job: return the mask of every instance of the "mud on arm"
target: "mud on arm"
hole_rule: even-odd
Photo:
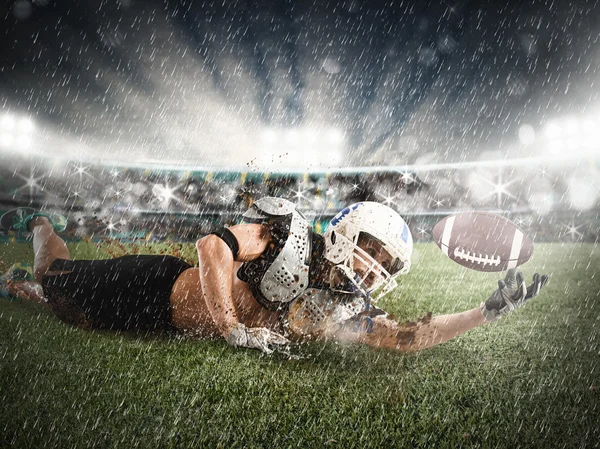
[[[464,333],[473,328],[485,323],[479,307],[468,311],[454,314],[432,317],[430,312],[417,321],[405,323],[399,323],[387,317],[376,317],[369,320],[363,320],[358,323],[353,319],[329,329],[326,337],[339,341],[362,343],[375,347],[393,349],[403,352],[410,352],[425,349],[444,342]]]

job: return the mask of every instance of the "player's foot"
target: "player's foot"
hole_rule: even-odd
[[[12,231],[30,232],[31,231],[28,227],[30,221],[36,217],[45,217],[49,220],[53,227],[55,232],[60,232],[64,231],[67,225],[67,221],[65,217],[59,214],[53,214],[38,212],[35,209],[26,207],[22,207],[20,208],[12,209],[0,217],[0,226],[7,230]]]
[[[16,282],[31,281],[34,279],[33,274],[33,268],[30,264],[22,262],[13,264],[5,274],[0,277],[0,298],[5,298],[10,300],[14,300],[16,299],[11,290],[10,285]]]
[[[0,280],[5,279],[10,279],[14,281],[30,281],[34,279],[33,272],[33,267],[30,263],[24,262],[17,262],[10,267],[4,275],[0,276]]]

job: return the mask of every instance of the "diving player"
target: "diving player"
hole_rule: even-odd
[[[65,242],[54,232],[62,228],[59,218],[41,213],[24,214],[13,209],[0,219],[6,228],[32,232],[35,256],[34,273],[52,310],[63,320],[82,327],[118,329],[172,329],[190,336],[222,336],[230,345],[253,348],[267,352],[293,341],[319,338],[354,342],[406,351],[424,349],[448,340],[486,322],[496,320],[537,294],[549,278],[535,274],[533,283],[527,287],[521,274],[515,270],[509,271],[505,281],[500,281],[498,289],[480,306],[464,312],[434,317],[428,316],[416,323],[400,324],[390,319],[385,312],[373,305],[378,299],[396,287],[396,278],[409,272],[413,238],[404,220],[392,208],[373,202],[356,203],[337,214],[323,236],[314,233],[310,224],[296,209],[294,204],[284,199],[268,197],[259,200],[243,215],[244,223],[220,230],[196,241],[199,267],[193,267],[177,257],[131,255],[113,259],[89,261],[71,261]]]

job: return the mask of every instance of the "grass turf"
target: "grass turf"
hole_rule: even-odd
[[[552,274],[552,280],[540,296],[496,324],[480,327],[447,343],[418,353],[406,354],[351,345],[313,343],[301,347],[298,360],[281,355],[266,356],[255,351],[230,348],[223,341],[185,341],[166,337],[80,330],[66,326],[37,305],[0,300],[0,447],[306,447],[499,447],[599,447],[600,441],[600,371],[599,343],[600,313],[600,255],[594,245],[546,244],[537,246],[534,258],[523,268],[529,279],[535,270]],[[403,320],[415,319],[431,310],[435,314],[450,313],[475,307],[494,290],[498,276],[465,270],[449,260],[433,245],[416,245],[414,269],[381,306]],[[88,244],[70,245],[74,258],[118,256],[132,247]],[[24,245],[0,246],[2,269],[15,261],[32,259],[32,252]],[[193,261],[193,247],[139,246],[140,252],[175,252]]]

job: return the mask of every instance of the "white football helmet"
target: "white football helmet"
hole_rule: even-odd
[[[408,273],[413,246],[412,236],[406,223],[398,213],[389,207],[376,202],[358,202],[340,211],[331,221],[324,235],[325,243],[325,258],[335,265],[331,271],[330,282],[332,290],[350,293],[359,293],[374,302],[398,286],[395,278],[399,275]]]

